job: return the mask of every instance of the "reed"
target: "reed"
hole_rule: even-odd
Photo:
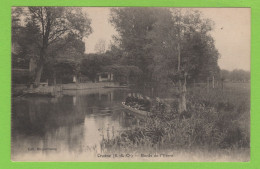
[[[125,131],[112,139],[104,139],[101,144],[102,144],[105,151],[117,150],[118,151],[163,151],[181,149],[204,149],[208,151],[212,150],[217,151],[224,149],[230,150],[247,149],[250,147],[250,89],[242,85],[234,84],[229,84],[224,90],[217,88],[208,92],[202,88],[193,88],[188,90],[187,99],[187,112],[180,114],[177,111],[176,107],[177,103],[173,101],[165,111],[157,111],[153,108],[152,111],[153,115],[148,117],[138,126],[130,130]]]

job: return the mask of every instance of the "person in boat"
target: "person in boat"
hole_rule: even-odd
[[[138,103],[139,105],[139,110],[146,111],[150,111],[151,105],[151,99],[149,97],[145,97],[141,96],[140,95]]]
[[[125,104],[132,107],[133,108],[134,108],[145,111],[150,111],[151,105],[151,99],[149,97],[145,97],[145,99],[142,95],[134,93],[135,94],[128,94],[127,98],[126,99]]]
[[[135,101],[135,97],[131,94],[128,94],[128,95],[126,99],[125,104],[131,106],[133,105]]]
[[[130,93],[132,94],[129,93],[125,101],[125,104],[130,106],[133,107],[137,106],[139,103],[139,97],[138,99],[139,96],[135,93]]]
[[[142,106],[144,105],[144,99],[142,95],[138,95],[138,103],[141,107]]]
[[[133,96],[134,96],[132,101],[129,106],[131,106],[133,108],[139,109],[140,107],[140,103],[141,97],[140,99],[140,94],[136,93],[134,93]]]
[[[133,93],[133,103],[136,104],[138,103],[138,95],[135,93]]]
[[[127,106],[130,102],[131,104],[132,99],[132,95],[130,94],[129,93],[125,100],[125,103]]]

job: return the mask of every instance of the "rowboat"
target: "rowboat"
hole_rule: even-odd
[[[141,110],[134,108],[131,107],[125,104],[125,102],[122,102],[123,107],[128,110],[139,115],[146,116],[151,115],[151,112]]]

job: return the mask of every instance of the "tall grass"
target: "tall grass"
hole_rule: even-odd
[[[187,112],[179,114],[176,107],[178,104],[172,101],[165,111],[153,109],[153,115],[146,118],[142,121],[142,125],[134,128],[128,131],[125,131],[118,136],[109,140],[105,138],[101,144],[104,150],[107,151],[147,151],[158,150],[163,151],[181,149],[204,149],[209,150],[249,148],[250,144],[250,91],[249,86],[240,86],[236,84],[227,84],[224,89],[218,88],[212,89],[208,92],[205,88],[198,87],[190,88],[187,94]]]

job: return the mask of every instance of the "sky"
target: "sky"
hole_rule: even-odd
[[[221,56],[218,62],[221,69],[231,70],[238,69],[250,70],[250,54],[251,18],[251,12],[250,8],[195,8],[202,12],[204,18],[208,18],[214,21],[215,25],[214,30],[210,32],[210,33],[215,40],[215,45],[219,52]],[[112,41],[112,36],[117,34],[117,33],[113,26],[109,23],[109,19],[110,9],[103,7],[93,7],[89,8],[83,8],[92,20],[92,25],[93,33],[85,40],[85,44],[86,48],[85,53],[95,53],[94,49],[96,44],[100,39],[105,40],[107,45]]]
[[[85,53],[95,53],[95,46],[97,42],[101,39],[106,41],[106,47],[113,41],[112,36],[117,34],[116,30],[114,28],[109,22],[110,8],[102,7],[89,7],[84,9],[86,9],[86,12],[91,20],[91,26],[93,30],[92,34],[89,35],[87,39],[85,39]]]

